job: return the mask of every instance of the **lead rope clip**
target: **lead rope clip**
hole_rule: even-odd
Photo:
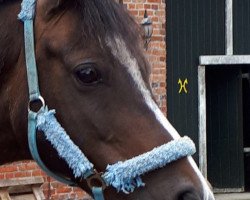
[[[95,170],[93,174],[86,178],[87,184],[88,186],[91,190],[95,200],[104,200],[104,194],[103,194],[105,189],[106,189],[107,186],[104,179],[102,177],[103,173],[100,173]]]

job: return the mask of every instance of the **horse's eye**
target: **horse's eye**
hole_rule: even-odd
[[[86,85],[92,85],[101,82],[102,80],[101,76],[98,70],[91,64],[83,64],[85,65],[81,65],[76,68],[75,73],[76,76],[79,81]]]

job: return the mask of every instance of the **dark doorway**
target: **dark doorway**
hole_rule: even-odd
[[[250,191],[250,70],[249,65],[248,67],[244,67],[242,70],[242,79],[243,99],[243,129],[244,147],[244,154],[245,174],[245,187],[246,191]]]
[[[208,66],[206,72],[207,98],[207,131],[208,157],[208,177],[215,190],[222,192],[239,192],[244,191],[244,170],[243,147],[243,135],[242,92],[242,77],[241,66],[234,66]]]
[[[181,135],[187,135],[192,138],[198,148],[199,143],[198,128],[198,95],[197,68],[199,64],[199,55],[223,55],[225,46],[225,31],[224,27],[225,21],[225,0],[166,0],[167,26],[167,92],[167,101],[168,119]],[[178,83],[179,79],[183,82],[186,78],[188,80],[187,93],[183,92],[179,93],[180,87]],[[197,153],[193,156],[198,163],[199,154]]]

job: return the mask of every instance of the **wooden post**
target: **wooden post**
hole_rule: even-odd
[[[6,188],[1,188],[0,191],[0,200],[11,200],[11,199],[8,192],[8,187],[4,187]]]
[[[199,124],[199,166],[202,173],[205,178],[207,178],[207,143],[206,124],[206,90],[205,71],[205,66],[198,66],[198,96],[199,118],[198,116]]]
[[[0,180],[0,200],[13,200],[11,199],[18,200],[24,200],[22,199],[29,200],[45,200],[45,199],[44,195],[40,188],[43,183],[44,182],[42,177],[32,177],[28,178],[20,178],[14,179]]]

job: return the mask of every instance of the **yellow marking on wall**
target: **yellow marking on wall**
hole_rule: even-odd
[[[188,83],[188,79],[186,78],[183,82],[179,77],[178,84],[180,85],[179,94],[183,92],[185,92],[187,95],[188,92],[186,86]]]

